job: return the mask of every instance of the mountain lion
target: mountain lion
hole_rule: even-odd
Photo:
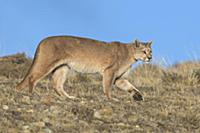
[[[37,48],[34,58],[33,62],[27,74],[21,83],[16,86],[17,90],[21,90],[26,87],[29,87],[29,91],[32,92],[37,82],[51,72],[53,72],[52,79],[53,86],[58,94],[66,97],[71,99],[76,98],[69,95],[64,91],[63,86],[66,79],[67,73],[71,70],[83,73],[100,73],[103,77],[103,90],[108,99],[112,99],[111,94],[111,89],[113,85],[114,85],[123,90],[129,92],[134,99],[139,101],[144,99],[142,95],[141,95],[140,91],[135,88],[126,78],[131,68],[132,64],[139,60],[146,62],[149,62],[152,58],[152,51],[151,46],[152,42],[140,42],[136,40],[130,43],[114,42],[107,42],[90,39],[86,38],[70,36],[52,36],[54,37],[49,37],[41,41]]]

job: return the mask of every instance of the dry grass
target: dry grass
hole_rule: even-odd
[[[155,64],[147,64],[139,66],[135,69],[133,71],[129,78],[132,83],[140,90],[141,90],[146,100],[142,102],[134,102],[128,95],[128,94],[116,88],[113,89],[113,96],[121,100],[118,102],[108,101],[103,94],[101,83],[102,78],[98,75],[86,75],[78,74],[69,78],[66,82],[66,90],[70,95],[74,95],[80,99],[76,101],[60,99],[49,84],[49,77],[39,83],[33,94],[29,94],[26,89],[22,92],[18,92],[13,88],[24,76],[31,64],[31,59],[26,58],[25,54],[16,54],[18,55],[9,56],[4,58],[0,58],[0,101],[1,105],[0,112],[0,132],[14,132],[38,132],[42,133],[55,132],[80,132],[85,133],[120,132],[142,132],[140,133],[149,132],[170,132],[185,133],[200,132],[200,62],[188,62],[177,64],[167,68],[163,68]]]

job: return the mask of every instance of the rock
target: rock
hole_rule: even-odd
[[[117,124],[118,126],[122,127],[126,126],[126,124],[121,122]]]
[[[99,111],[95,111],[94,113],[94,117],[99,119],[103,118],[102,117]]]
[[[43,121],[47,123],[48,122],[51,120],[47,117],[46,117],[42,119],[44,120]]]
[[[110,107],[105,107],[101,109],[94,112],[94,117],[98,119],[100,119],[104,121],[111,121],[111,120],[113,117],[113,109]]]
[[[115,124],[119,127],[118,128],[122,129],[126,129],[131,127],[131,126],[122,122]]]
[[[22,111],[22,108],[17,108],[17,111],[20,112]]]
[[[4,110],[8,110],[10,108],[6,105],[2,105],[4,106],[2,107]]]
[[[22,129],[25,130],[29,129],[29,125],[26,125],[22,126]]]
[[[84,105],[85,104],[85,100],[84,102],[82,99],[80,103]]]
[[[28,113],[33,113],[34,112],[33,109],[29,109],[25,111]]]
[[[50,106],[49,112],[50,112],[55,115],[59,114],[61,109],[60,110],[59,106]]]
[[[44,127],[45,127],[45,122],[39,121],[41,122],[34,122],[33,125],[34,125],[41,128]]]
[[[31,131],[27,129],[22,131],[24,132],[22,133],[31,133]]]
[[[137,128],[140,128],[140,126],[138,125],[134,126]]]
[[[83,126],[84,127],[89,127],[89,125],[86,121],[80,120],[79,119],[79,124]]]
[[[44,133],[53,133],[53,132],[49,127],[48,129],[47,127],[43,129]]]
[[[87,129],[89,130],[84,130],[79,133],[93,133],[97,132],[93,129]]]
[[[143,130],[139,125],[135,125],[136,129],[139,131],[143,131]]]
[[[128,117],[128,121],[133,123],[137,122],[139,118],[138,117],[137,115],[131,115]]]
[[[78,126],[73,123],[67,123],[65,124],[64,124],[63,128],[69,129],[73,129],[78,128],[76,127]]]
[[[29,104],[31,103],[30,97],[28,96],[23,96],[21,100],[22,103]]]

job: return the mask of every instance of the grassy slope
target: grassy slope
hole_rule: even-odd
[[[0,132],[73,132],[81,132],[90,133],[115,132],[178,132],[182,133],[187,132],[200,132],[200,63],[188,62],[174,65],[169,68],[165,69],[157,65],[142,65],[136,68],[130,76],[129,79],[140,90],[141,90],[145,98],[145,102],[135,102],[130,98],[128,94],[116,88],[113,89],[113,96],[121,100],[118,102],[108,101],[103,94],[101,83],[101,77],[97,75],[80,75],[80,74],[70,77],[66,82],[66,91],[71,95],[77,96],[80,100],[74,101],[68,99],[64,100],[57,96],[49,83],[49,78],[45,79],[38,84],[33,94],[29,94],[27,89],[22,92],[18,92],[13,88],[24,76],[28,69],[31,63],[31,60],[26,58],[24,54],[16,54],[18,55],[9,56],[4,58],[0,58],[0,101],[1,105],[0,110]]]

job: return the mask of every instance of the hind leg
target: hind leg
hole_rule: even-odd
[[[37,82],[46,75],[50,72],[50,67],[49,69],[46,67],[39,67],[33,66],[33,69],[32,67],[30,72],[28,72],[28,73],[22,82],[17,85],[16,88],[19,92],[20,91],[25,88],[27,87],[29,88],[29,92],[32,92]],[[45,68],[47,69],[44,69]]]
[[[66,80],[66,77],[69,70],[68,66],[63,66],[61,67],[56,70],[55,71],[53,74],[52,79],[52,83],[53,87],[58,94],[58,95],[66,97],[70,99],[76,99],[76,97],[72,96],[71,96],[64,91],[64,87],[63,87]]]
[[[36,85],[38,81],[39,81],[44,77],[50,72],[51,72],[51,69],[47,67],[45,70],[44,67],[40,69],[39,69],[36,71],[34,71],[28,76],[29,80],[29,91],[31,94]]]
[[[54,69],[59,65],[60,65],[59,62],[53,61],[49,62],[45,62],[44,60],[42,61],[35,62],[32,66],[32,67],[28,73],[24,80],[21,84],[27,84],[28,81],[29,92],[32,92],[35,87],[35,86],[39,80],[40,80],[47,75]],[[41,60],[41,56],[38,60],[40,59]]]

